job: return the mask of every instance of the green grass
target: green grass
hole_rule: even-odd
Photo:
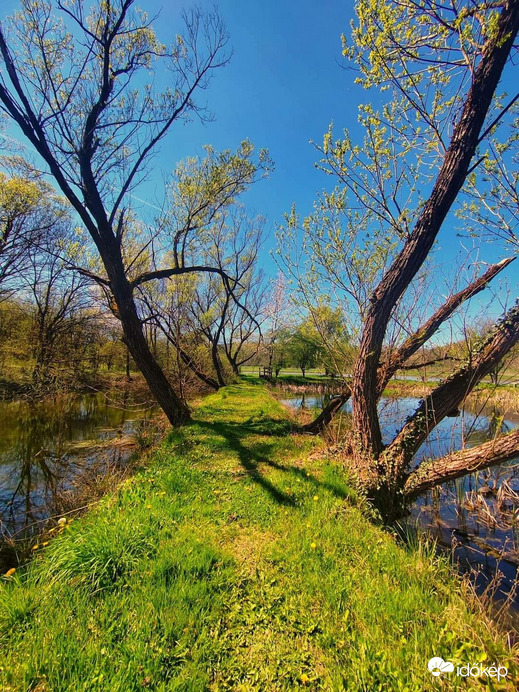
[[[129,692],[135,690],[223,691],[339,690],[386,691],[457,689],[454,684],[433,680],[426,663],[434,655],[459,663],[493,660],[516,670],[504,642],[481,616],[471,612],[447,566],[425,549],[403,550],[394,539],[367,519],[368,507],[353,489],[342,469],[320,459],[319,441],[296,434],[285,410],[261,385],[239,383],[207,398],[197,410],[193,424],[170,433],[147,467],[94,510],[62,531],[26,568],[0,583],[0,689],[10,690]]]

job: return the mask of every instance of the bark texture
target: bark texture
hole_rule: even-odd
[[[482,342],[470,362],[459,369],[426,397],[413,415],[409,417],[402,429],[382,456],[384,463],[393,468],[393,472],[397,477],[405,473],[415,454],[430,432],[447,416],[459,408],[466,397],[472,390],[495,366],[519,340],[519,300]]]
[[[353,406],[353,425],[358,437],[357,449],[359,456],[377,459],[383,450],[381,432],[377,412],[378,390],[378,370],[386,329],[393,310],[424,262],[451,207],[463,185],[468,173],[490,105],[519,28],[519,1],[511,0],[503,6],[492,42],[488,44],[476,69],[461,115],[455,126],[449,147],[430,196],[425,204],[408,241],[374,292],[364,326],[359,353],[355,368],[352,388]]]
[[[465,449],[438,459],[422,464],[410,474],[404,486],[403,492],[406,500],[412,500],[426,491],[440,484],[451,481],[470,473],[487,468],[494,465],[508,461],[519,455],[519,429],[506,435],[469,449]]]

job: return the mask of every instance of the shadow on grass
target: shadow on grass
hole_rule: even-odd
[[[279,420],[266,417],[256,421],[250,421],[243,423],[234,423],[197,421],[193,424],[213,435],[217,435],[225,440],[229,448],[233,450],[238,456],[240,463],[252,480],[262,486],[272,497],[279,504],[295,506],[295,501],[292,496],[276,487],[260,470],[260,465],[265,465],[293,476],[301,477],[317,488],[326,489],[342,499],[351,499],[351,494],[339,484],[330,483],[322,481],[298,466],[285,464],[277,462],[273,458],[276,453],[276,442],[285,437],[294,429],[290,421]],[[263,435],[268,440],[255,442],[253,448],[247,446],[241,441],[249,435]],[[276,439],[269,441],[269,437]]]
[[[250,434],[262,434],[254,424],[238,424],[218,422],[196,421],[195,425],[211,433],[223,437],[230,449],[237,453],[240,463],[246,470],[251,478],[269,492],[273,499],[280,504],[294,506],[294,500],[290,495],[280,490],[268,479],[264,476],[258,468],[261,463],[283,471],[288,471],[289,467],[279,464],[272,459],[269,453],[275,450],[275,442],[256,445],[252,450],[242,443],[244,429]]]

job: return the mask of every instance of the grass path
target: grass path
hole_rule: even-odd
[[[450,676],[433,678],[427,668],[428,659],[437,655],[458,664],[495,661],[510,668],[507,685],[488,689],[516,689],[517,677],[510,650],[482,617],[471,613],[447,567],[421,551],[406,552],[388,535],[366,519],[362,504],[340,469],[319,459],[319,441],[292,433],[288,414],[261,385],[233,385],[204,400],[190,425],[169,435],[145,468],[87,516],[70,524],[39,553],[28,569],[0,582],[0,686],[1,690],[130,692],[134,690],[235,691],[327,690],[400,691],[482,688],[480,683]]]

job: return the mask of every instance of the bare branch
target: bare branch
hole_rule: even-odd
[[[460,292],[450,297],[436,312],[432,317],[409,337],[405,341],[391,357],[389,361],[379,366],[378,381],[377,389],[379,397],[389,381],[398,369],[402,368],[403,364],[426,343],[437,330],[453,313],[461,304],[485,289],[490,281],[513,261],[516,257],[510,257],[490,266],[485,273]],[[408,366],[412,368],[417,366]]]
[[[406,500],[410,501],[430,489],[444,483],[492,466],[506,462],[519,456],[519,428],[502,437],[497,438],[475,447],[459,451],[441,458],[422,463],[417,469],[410,474],[403,488],[403,493]]]

